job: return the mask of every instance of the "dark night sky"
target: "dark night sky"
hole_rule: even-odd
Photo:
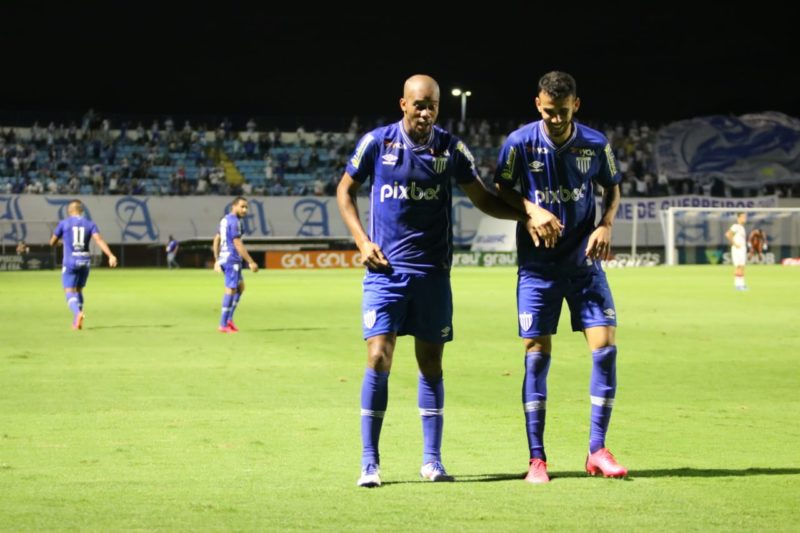
[[[800,100],[798,27],[789,16],[760,4],[760,13],[738,12],[729,8],[705,17],[678,7],[637,9],[621,15],[611,9],[511,12],[501,19],[468,14],[461,23],[408,7],[385,17],[340,16],[270,17],[233,3],[204,8],[192,3],[179,13],[141,2],[106,2],[93,8],[57,7],[37,2],[5,9],[5,29],[0,39],[5,53],[0,110],[5,117],[74,113],[79,116],[91,106],[106,113],[197,115],[271,116],[285,123],[354,116],[396,118],[404,78],[417,72],[432,74],[442,85],[442,118],[459,115],[459,101],[449,93],[456,84],[474,91],[467,104],[470,117],[534,119],[532,101],[539,76],[550,69],[566,70],[576,76],[583,104],[579,116],[595,120],[639,119],[657,123],[695,116],[776,110],[800,117]]]

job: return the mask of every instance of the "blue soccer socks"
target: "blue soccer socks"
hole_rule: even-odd
[[[591,375],[590,389],[591,403],[590,452],[593,453],[605,447],[605,439],[610,420],[617,387],[616,374],[616,360],[617,350],[616,346],[608,346],[592,351],[593,365]]]
[[[379,372],[367,367],[362,383],[361,398],[361,423],[362,445],[362,467],[380,464],[379,441],[383,420],[388,402],[388,384],[389,372]]]
[[[229,321],[233,321],[233,317],[236,309],[241,298],[241,293],[237,292],[233,296],[230,313],[228,319]]]
[[[223,297],[222,304],[221,312],[220,327],[227,327],[228,320],[230,320],[232,309],[234,294],[225,293]]]
[[[423,438],[423,464],[441,460],[441,450],[443,426],[444,388],[442,376],[426,377],[420,373],[418,383],[418,404],[422,422]]]
[[[540,459],[546,461],[546,455],[544,450],[543,437],[545,426],[547,390],[547,380],[551,359],[550,354],[541,352],[528,352],[525,358],[525,373],[522,390],[522,400],[525,414],[526,428],[531,459]]]
[[[74,292],[65,292],[67,304],[72,312],[74,318],[80,312],[82,307],[81,302],[82,298],[80,297],[80,293]]]

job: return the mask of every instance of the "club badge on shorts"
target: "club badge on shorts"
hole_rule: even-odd
[[[376,319],[376,310],[369,310],[363,314],[363,323],[367,329],[371,329],[375,325]]]
[[[529,330],[532,324],[532,313],[526,312],[519,314],[519,319],[520,327],[525,331]]]

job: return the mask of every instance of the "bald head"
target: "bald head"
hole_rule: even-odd
[[[432,95],[438,103],[440,96],[440,91],[439,86],[435,79],[427,75],[419,74],[410,77],[405,81],[403,95],[404,99],[410,99],[416,94],[423,93]]]
[[[430,76],[418,74],[406,79],[403,96],[400,100],[400,106],[403,112],[403,120],[405,131],[415,143],[424,144],[430,137],[439,112],[440,89],[437,82]]]

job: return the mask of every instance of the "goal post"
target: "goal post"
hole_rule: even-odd
[[[800,208],[756,207],[743,208],[720,207],[680,207],[672,206],[661,211],[661,224],[664,235],[665,255],[665,264],[672,265],[691,263],[720,263],[724,261],[729,251],[729,244],[724,234],[736,220],[737,213],[747,213],[748,217],[745,228],[747,234],[756,227],[765,231],[772,259],[778,263],[783,258],[800,256]]]

